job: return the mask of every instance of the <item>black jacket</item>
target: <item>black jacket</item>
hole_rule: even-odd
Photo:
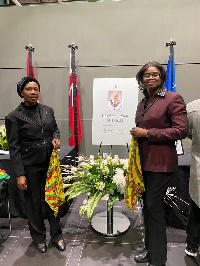
[[[52,108],[42,104],[38,103],[41,119],[41,124],[40,124],[33,120],[27,115],[26,110],[22,103],[14,110],[5,117],[5,123],[8,141],[9,147],[10,157],[16,177],[26,174],[24,169],[24,165],[33,165],[43,163],[49,159],[53,148],[52,141],[54,139],[60,139],[60,132],[57,126],[56,121],[54,116],[54,112]]]

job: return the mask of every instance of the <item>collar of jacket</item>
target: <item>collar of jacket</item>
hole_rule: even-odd
[[[162,86],[158,91],[156,95],[163,97],[165,97],[165,96],[167,92],[167,90],[165,86]],[[147,97],[145,97],[140,101],[142,102],[146,102],[147,101]]]
[[[20,115],[20,116],[26,120],[27,120],[40,126],[41,127],[42,127],[46,118],[47,114],[47,110],[45,109],[45,105],[38,103],[38,105],[41,117],[41,124],[40,124],[33,120],[28,116],[27,116],[26,112],[26,108],[24,107],[22,103],[17,107],[17,111],[21,112]]]

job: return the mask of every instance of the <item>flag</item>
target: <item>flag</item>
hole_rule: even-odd
[[[133,211],[134,211],[137,202],[139,197],[144,191],[144,185],[141,167],[140,162],[139,150],[138,146],[138,142],[136,138],[132,137],[130,148],[128,166],[127,170],[125,187],[124,192],[124,200],[127,207]]]
[[[27,56],[27,77],[31,76],[32,77],[36,79],[36,76],[35,75],[33,66],[32,61],[32,49],[31,52],[29,48]],[[39,103],[39,99],[38,97],[38,101]],[[31,66],[31,70],[30,68]]]
[[[36,78],[34,71],[34,69],[32,63],[32,56],[31,58],[32,54],[30,57],[30,51],[28,51],[27,58],[27,77],[32,76],[34,78]],[[30,69],[30,64],[31,66],[32,69]],[[31,63],[30,61],[31,59]]]
[[[175,71],[175,67],[174,52],[173,54],[173,78],[172,87],[171,84],[171,60],[170,56],[169,56],[167,68],[167,79],[165,84],[164,85],[167,89],[169,91],[176,92],[176,84]]]
[[[167,89],[169,91],[176,92],[176,82],[175,71],[175,67],[174,52],[173,54],[173,74],[172,87],[171,84],[171,60],[170,56],[169,56],[167,68],[167,79],[165,84],[164,85]],[[175,142],[177,154],[180,155],[184,154],[182,143],[182,141],[180,140],[176,140]]]
[[[6,172],[5,170],[0,169],[0,183],[10,178],[10,177]]]
[[[75,137],[77,134],[77,138],[78,144],[77,142],[78,148],[82,137],[82,131],[80,113],[80,109],[79,105],[80,101],[79,94],[79,89],[78,85],[77,72],[75,67],[75,84],[76,88],[75,95],[74,95],[74,91],[73,89],[74,85],[73,81],[72,64],[72,50],[71,48],[70,59],[70,69],[69,86],[70,90],[69,88],[69,146],[75,146]],[[75,96],[76,102],[76,108],[74,105],[74,98]],[[76,109],[76,113],[75,111]]]

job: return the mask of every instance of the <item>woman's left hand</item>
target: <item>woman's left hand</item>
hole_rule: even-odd
[[[143,128],[137,127],[135,127],[130,130],[130,134],[134,136],[135,137],[147,137],[147,134],[148,130]]]
[[[59,149],[60,147],[60,140],[58,139],[54,139],[52,140],[52,144],[54,148],[55,149]]]

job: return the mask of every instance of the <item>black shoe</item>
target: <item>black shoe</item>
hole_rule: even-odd
[[[64,239],[61,240],[64,240],[60,242],[58,241],[57,243],[53,243],[59,251],[65,251],[66,247],[66,243],[65,243]]]
[[[187,243],[185,250],[186,255],[193,257],[197,257],[198,253],[198,247],[190,243]]]
[[[149,252],[145,247],[141,252],[136,255],[135,256],[134,258],[136,262],[142,262],[140,263],[145,262],[149,262]]]
[[[41,253],[45,253],[47,251],[47,247],[46,242],[44,242],[40,244],[36,244],[35,242],[35,248]]]

